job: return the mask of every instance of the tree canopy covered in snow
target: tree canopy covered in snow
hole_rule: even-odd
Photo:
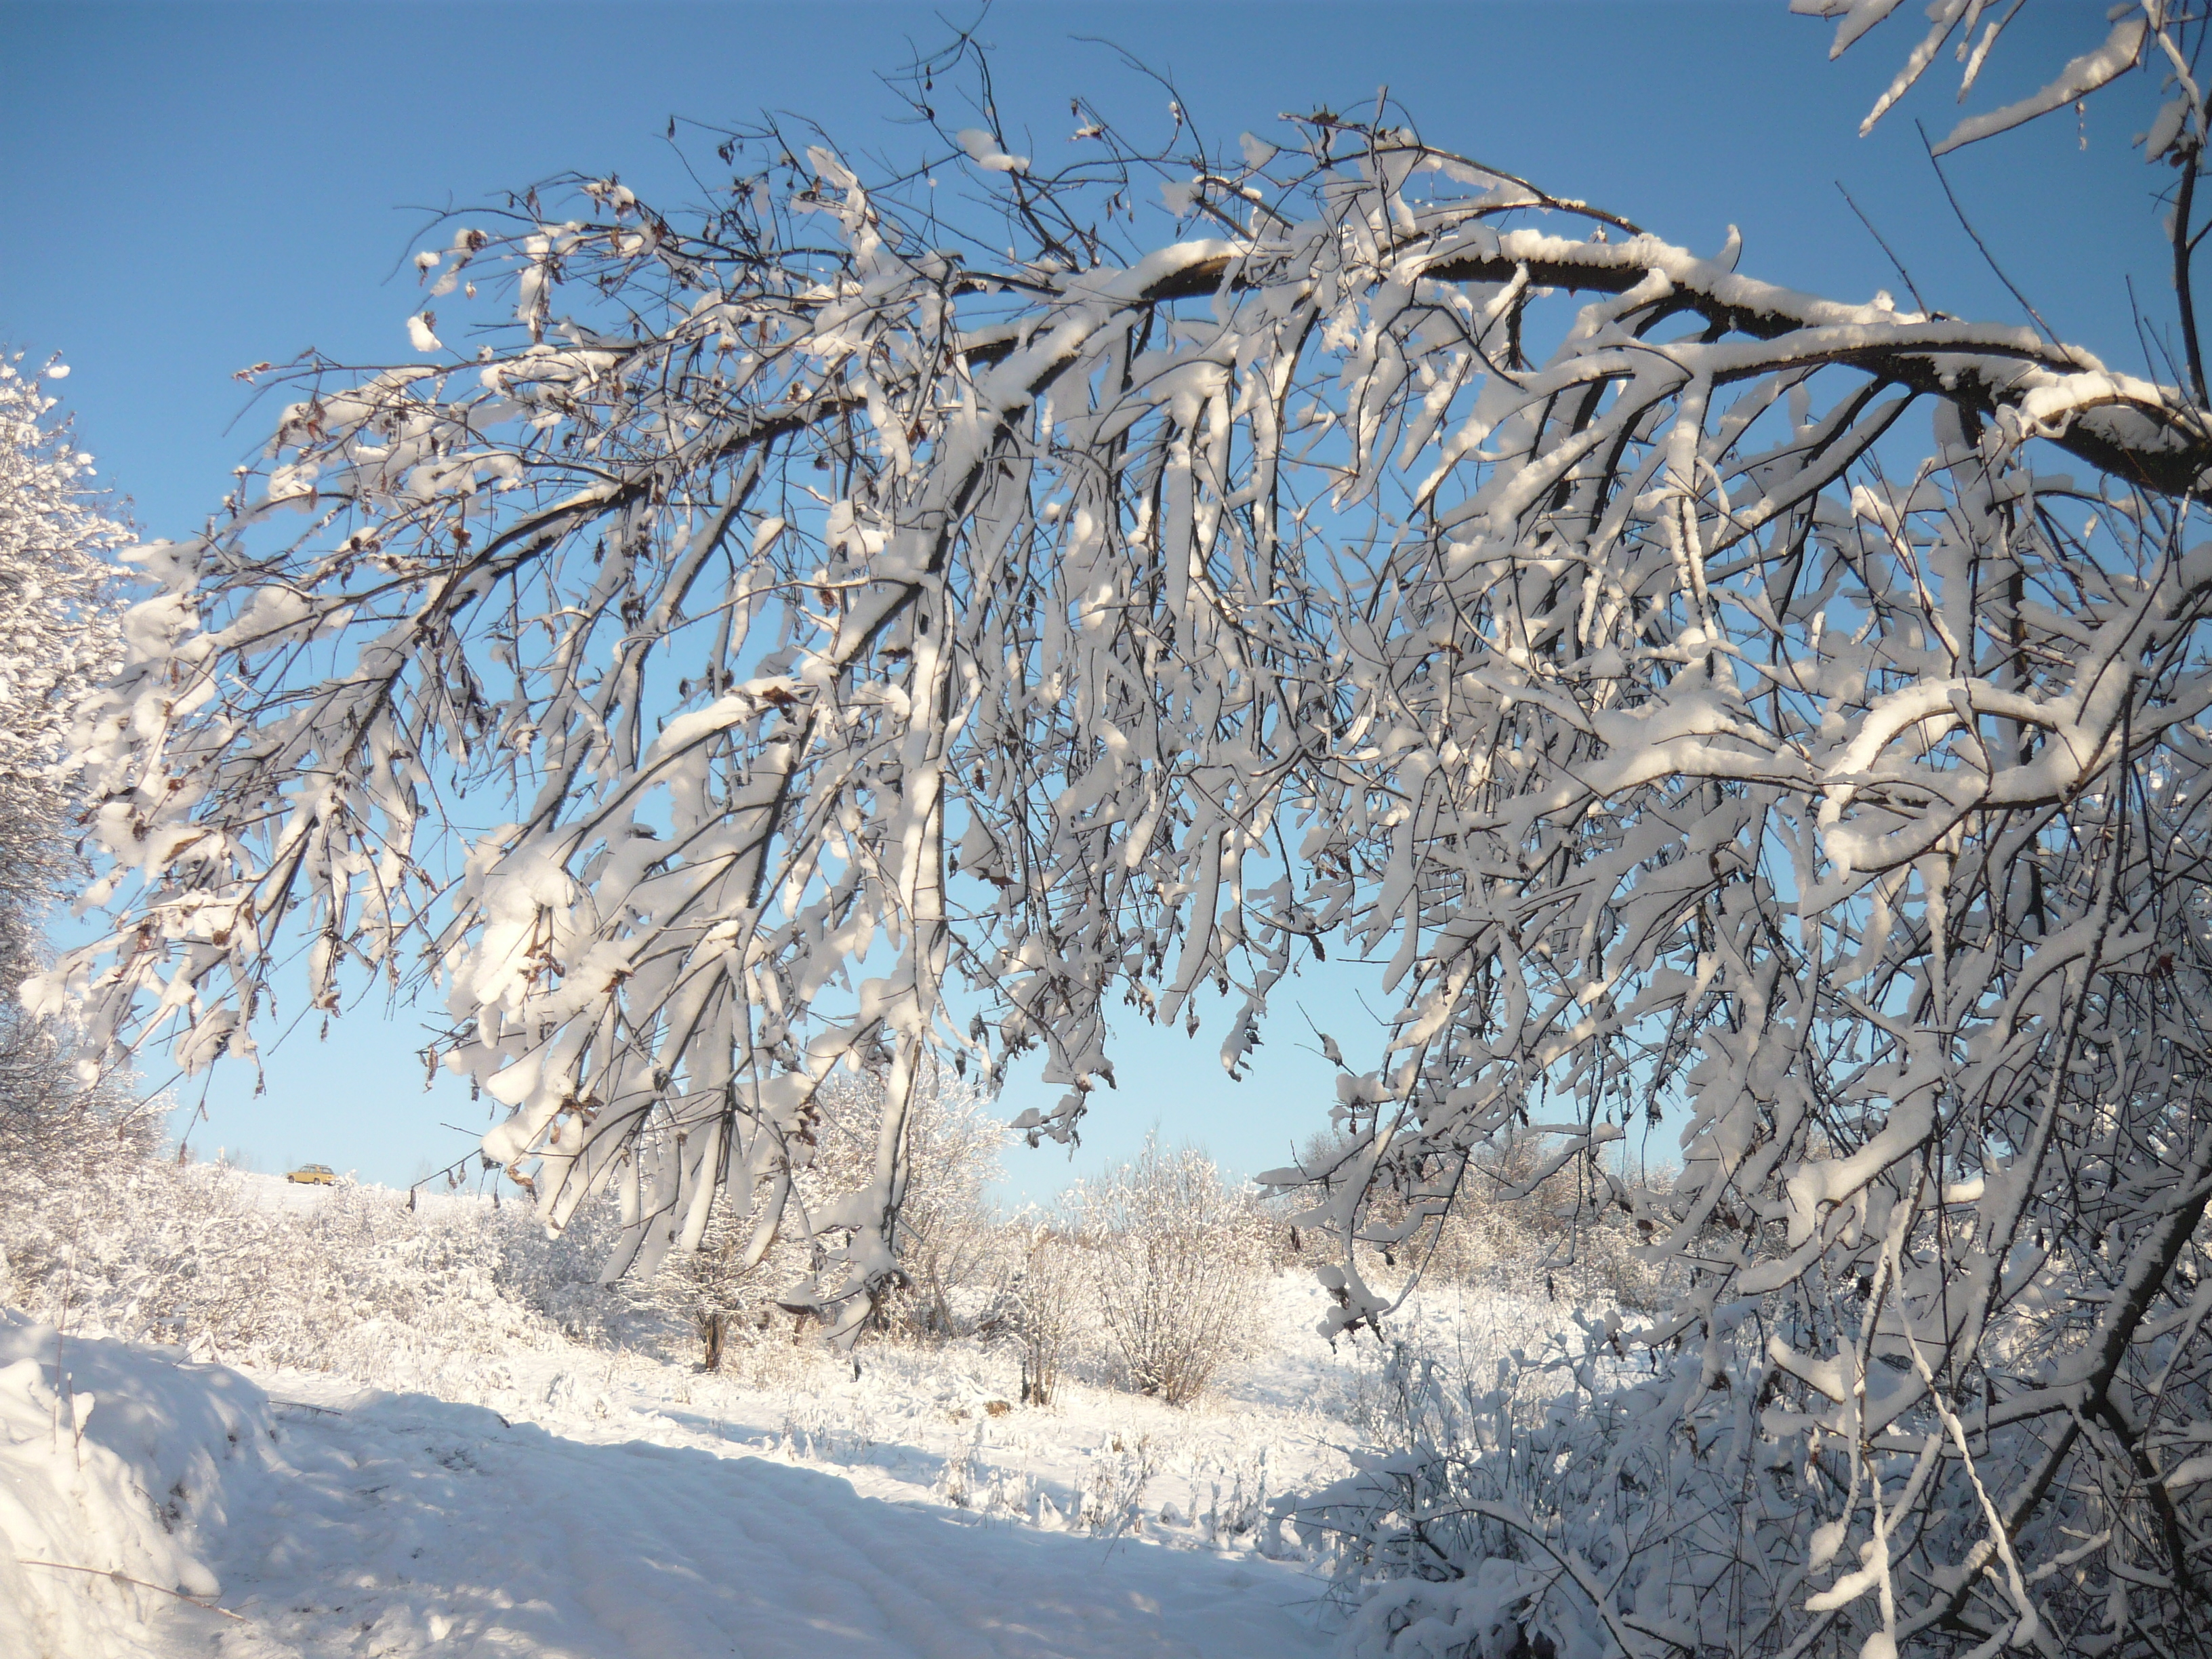
[[[1177,106],[1169,148],[1143,149],[1080,102],[1064,162],[1016,154],[969,44],[915,67],[910,96],[939,140],[919,172],[865,179],[824,139],[775,125],[727,136],[708,206],[665,213],[610,176],[545,185],[425,246],[404,366],[301,362],[269,447],[202,535],[129,553],[156,589],[128,616],[129,665],[83,711],[80,738],[116,923],[31,993],[82,1001],[103,1042],[168,1041],[187,1068],[252,1052],[278,942],[303,932],[313,999],[335,1008],[349,972],[436,986],[452,1020],[433,1055],[513,1109],[485,1140],[558,1224],[612,1182],[631,1225],[617,1269],[696,1247],[719,1200],[765,1253],[781,1228],[818,1240],[819,1273],[788,1296],[849,1333],[896,1272],[904,1103],[936,1053],[986,1077],[1037,1047],[1065,1096],[1016,1127],[1066,1139],[1112,1073],[1104,1009],[1181,1022],[1208,986],[1242,1000],[1221,1060],[1240,1066],[1285,975],[1336,944],[1388,961],[1388,1039],[1346,1060],[1328,1165],[1273,1172],[1340,1241],[1338,1330],[1387,1311],[1353,1261],[1354,1237],[1417,1254],[1492,1136],[1540,1129],[1595,1205],[1626,1206],[1674,1287],[1660,1317],[1592,1328],[1581,1407],[1492,1460],[1528,1478],[1443,1498],[1492,1526],[1514,1571],[1480,1581],[1544,1630],[1610,1651],[2174,1650],[2212,1569],[2212,553],[2198,501],[2212,447],[2186,277],[2205,106],[2187,70],[2201,26],[2148,4],[2116,21],[2113,74],[2170,46],[2185,108],[2145,141],[2174,163],[2183,368],[2153,381],[2033,329],[1786,290],[1741,270],[1738,240],[1701,253],[1424,138],[1385,105],[1208,146]],[[890,1079],[866,1191],[812,1212],[793,1196],[832,1069],[848,1061]],[[1654,1197],[1608,1175],[1597,1149],[1670,1110],[1684,1122],[1680,1182]],[[1894,0],[1802,0],[1856,39]],[[1909,81],[1982,1],[1944,0]],[[1139,199],[1178,216],[1172,239],[1139,240]],[[2095,91],[2101,58],[2041,107]]]
[[[112,614],[104,600],[112,576],[105,556],[129,538],[91,491],[91,457],[78,449],[56,410],[68,367],[57,362],[27,369],[21,353],[0,356],[0,978],[11,990],[42,963],[42,938],[49,904],[80,868],[70,854],[72,795],[65,767],[72,699],[89,683],[112,672],[117,665]],[[26,1013],[12,994],[0,1002],[0,1146],[34,1131],[77,1091],[70,1081],[55,1030]]]

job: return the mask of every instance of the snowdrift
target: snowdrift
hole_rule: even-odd
[[[273,1431],[265,1395],[234,1370],[186,1362],[172,1350],[59,1336],[55,1328],[0,1308],[0,1652],[32,1659],[136,1659],[145,1652],[147,1621],[185,1597],[211,1602],[222,1588],[204,1557],[240,1498],[240,1488],[270,1465]]]

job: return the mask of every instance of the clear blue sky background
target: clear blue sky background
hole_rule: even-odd
[[[974,11],[918,4],[506,3],[0,3],[1,342],[67,359],[79,438],[149,535],[194,529],[264,430],[233,370],[313,347],[356,362],[405,356],[403,319],[420,303],[403,262],[427,209],[469,204],[564,169],[617,173],[648,198],[692,195],[664,135],[670,116],[736,122],[769,107],[813,118],[852,153],[908,159],[916,143],[878,77]],[[1384,83],[1434,140],[1609,207],[1700,252],[1741,227],[1746,272],[1853,300],[1899,283],[1834,186],[1841,179],[1908,264],[1929,303],[1958,314],[2020,319],[1946,207],[1911,119],[1941,135],[1954,117],[1942,73],[1866,141],[1856,125],[1922,26],[1912,5],[1836,66],[1825,60],[1832,24],[1789,16],[1784,0],[1323,4],[1298,0],[1053,4],[1002,0],[986,20],[1003,116],[1033,152],[1064,143],[1069,95],[1082,93],[1129,125],[1166,124],[1163,95],[1082,35],[1106,38],[1171,77],[1209,135],[1267,131],[1280,110],[1370,104]],[[2138,83],[2092,102],[2085,127],[2063,116],[1952,159],[1953,179],[1984,239],[2057,330],[2130,371],[2146,372],[2124,280],[2164,319],[2168,298],[2151,191],[2160,180],[2128,143],[2148,122],[2152,88]],[[1375,1030],[1360,1009],[1361,970],[1343,968],[1280,998],[1253,1075],[1232,1085],[1213,1059],[1222,1034],[1120,1030],[1120,1090],[1095,1112],[1080,1153],[1013,1152],[1006,1194],[1043,1198],[1160,1127],[1244,1173],[1275,1164],[1323,1121],[1334,1091],[1297,1006],[1352,1046]],[[371,1006],[276,1048],[258,1099],[250,1073],[216,1073],[194,1145],[245,1152],[262,1169],[308,1158],[399,1184],[461,1152],[485,1118],[451,1079],[423,1092],[417,1018]],[[2019,94],[2104,33],[2101,3],[2034,6],[2001,48],[1977,107]],[[1008,1113],[1052,1096],[1030,1074],[1009,1090]]]

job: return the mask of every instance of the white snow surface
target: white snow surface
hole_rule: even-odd
[[[896,1489],[898,1468],[825,1469],[768,1453],[774,1435],[678,1408],[640,1410],[562,1370],[547,1383],[544,1425],[425,1395],[356,1390],[332,1378],[284,1377],[299,1400],[272,1401],[240,1372],[106,1340],[68,1340],[63,1361],[92,1407],[79,1463],[68,1409],[52,1412],[54,1331],[11,1322],[0,1389],[9,1501],[0,1510],[10,1562],[0,1573],[0,1650],[43,1659],[210,1654],[228,1659],[432,1654],[652,1656],[1302,1654],[1326,1652],[1328,1643],[1299,1607],[1316,1589],[1297,1570],[1248,1552],[1165,1548],[982,1516]],[[237,1619],[139,1587],[65,1570],[86,1565],[214,1598]],[[181,1488],[196,1521],[163,1522],[155,1500]],[[25,1556],[58,1565],[43,1571],[14,1564]]]
[[[455,1653],[603,1656],[1051,1655],[1322,1651],[1315,1630],[1285,1607],[1304,1592],[1304,1582],[1282,1568],[1039,1532],[863,1495],[851,1479],[732,1448],[708,1425],[620,1410],[596,1431],[570,1423],[563,1433],[422,1395],[363,1395],[334,1415],[281,1408],[287,1478],[234,1532],[218,1564],[252,1629],[211,1632],[221,1655]],[[207,1634],[177,1628],[172,1652],[206,1651]]]
[[[209,1541],[224,1532],[228,1506],[270,1459],[271,1427],[262,1391],[232,1370],[179,1362],[113,1341],[60,1342],[55,1332],[0,1310],[0,1653],[25,1659],[98,1659],[149,1652],[138,1640],[179,1601],[168,1592],[213,1596],[222,1588],[204,1558]]]
[[[863,1346],[859,1364],[775,1333],[735,1356],[735,1374],[703,1375],[627,1351],[541,1343],[491,1360],[395,1353],[381,1389],[329,1372],[248,1371],[186,1360],[177,1349],[67,1334],[21,1317],[0,1311],[0,1650],[31,1659],[289,1659],[293,1656],[523,1655],[622,1659],[864,1656],[1318,1655],[1334,1651],[1340,1610],[1266,1500],[1347,1474],[1366,1437],[1355,1425],[1373,1403],[1379,1354],[1311,1334],[1326,1300],[1308,1276],[1291,1271],[1268,1281],[1263,1343],[1191,1409],[1070,1382],[1049,1408],[1016,1407],[1012,1357],[983,1346]],[[1565,1307],[1445,1291],[1395,1322],[1407,1340],[1484,1362],[1566,1325]]]

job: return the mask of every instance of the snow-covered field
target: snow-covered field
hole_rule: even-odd
[[[1014,1358],[990,1346],[863,1346],[859,1363],[774,1333],[708,1376],[617,1349],[539,1343],[496,1360],[412,1361],[398,1392],[335,1374],[187,1364],[174,1349],[65,1336],[44,1325],[0,1322],[0,1652],[64,1658],[422,1655],[670,1656],[1324,1654],[1340,1620],[1317,1568],[1272,1502],[1339,1479],[1367,1447],[1381,1370],[1377,1345],[1329,1346],[1313,1333],[1323,1293],[1294,1271],[1269,1280],[1255,1352],[1190,1408],[1069,1382],[1050,1407],[1020,1407]],[[1565,1322],[1565,1307],[1442,1291],[1395,1328],[1408,1341],[1480,1364]]]

